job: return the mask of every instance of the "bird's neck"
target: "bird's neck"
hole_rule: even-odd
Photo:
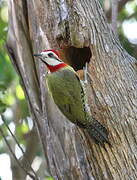
[[[46,64],[51,73],[54,72],[58,71],[63,68],[67,66],[68,66],[68,65],[64,63],[60,63],[60,64],[54,66]]]

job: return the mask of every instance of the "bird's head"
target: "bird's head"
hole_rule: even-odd
[[[39,57],[41,61],[45,63],[51,72],[54,72],[61,68],[66,66],[68,64],[66,64],[59,58],[59,54],[58,51],[52,49],[50,50],[44,50],[40,53],[38,54],[34,54],[35,57]]]

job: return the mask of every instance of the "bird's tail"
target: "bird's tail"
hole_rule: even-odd
[[[109,143],[107,144],[111,145],[108,139],[109,132],[108,131],[105,127],[94,118],[94,120],[92,117],[92,123],[87,127],[86,128],[86,129],[89,134],[94,140],[97,144],[105,145],[103,144],[105,143]]]

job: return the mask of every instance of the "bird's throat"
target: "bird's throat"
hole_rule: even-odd
[[[47,64],[46,65],[52,74],[53,71],[54,72],[55,72],[69,65],[66,65],[68,64],[62,63],[54,66]]]

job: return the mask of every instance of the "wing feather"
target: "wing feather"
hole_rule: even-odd
[[[75,72],[76,71],[68,70],[70,69],[65,69],[54,73],[51,73],[48,77],[48,84],[49,88],[52,93],[53,98],[56,104],[64,115],[71,121],[76,124],[78,120],[81,125],[85,120],[85,113],[83,107],[83,101],[81,97],[81,92],[83,92],[84,93],[79,79]]]

